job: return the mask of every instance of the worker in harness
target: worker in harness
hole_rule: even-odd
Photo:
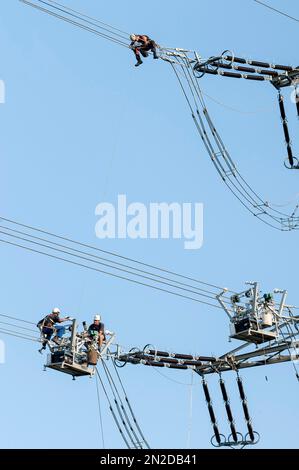
[[[87,349],[87,362],[89,366],[96,366],[99,356],[103,342],[106,341],[105,331],[104,329],[104,325],[101,321],[101,317],[98,313],[94,317],[93,323],[88,328],[86,333],[85,346]]]
[[[93,323],[89,326],[88,331],[88,337],[90,341],[95,342],[97,343],[99,350],[106,339],[105,334],[104,323],[101,322],[101,317],[98,313],[94,316],[94,320]]]
[[[136,67],[142,64],[143,62],[141,59],[140,53],[143,57],[148,57],[150,51],[154,53],[153,54],[154,59],[158,59],[159,57],[157,53],[157,48],[158,46],[155,41],[149,38],[149,36],[145,35],[141,35],[131,34],[130,36],[131,42],[130,47],[133,51],[137,60]]]
[[[62,338],[65,333],[65,327],[60,324],[66,321],[70,320],[70,317],[60,318],[60,308],[53,308],[52,313],[48,315],[38,322],[37,326],[40,330],[44,340],[42,343],[42,347],[39,351],[40,353],[47,348],[45,347],[51,339],[55,331],[55,337],[51,340],[60,346]]]

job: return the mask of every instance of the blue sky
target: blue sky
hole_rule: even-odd
[[[131,52],[83,31],[37,12],[15,0],[1,2],[0,32],[1,50],[0,78],[6,83],[6,104],[0,106],[1,134],[1,164],[0,205],[2,215],[153,264],[166,267],[235,290],[242,290],[245,280],[258,280],[264,292],[278,287],[288,289],[291,303],[299,303],[297,288],[298,233],[277,233],[256,220],[241,207],[220,181],[203,148],[170,67],[165,62],[149,60],[136,70]],[[95,312],[101,312],[108,328],[116,332],[119,343],[129,348],[151,343],[160,348],[178,352],[220,355],[232,346],[228,341],[229,327],[225,314],[220,311],[90,272],[1,244],[1,313],[37,321],[54,306],[60,306],[63,312],[88,321]],[[66,1],[67,4],[127,31],[149,34],[163,45],[195,49],[205,58],[231,48],[239,56],[297,65],[298,23],[273,13],[250,0],[212,0],[208,2],[190,0],[187,6],[178,0],[152,1],[150,7],[129,8],[127,2]],[[100,447],[95,381],[87,379],[72,382],[68,376],[42,371],[43,361],[33,344],[6,337],[6,364],[0,365],[1,383],[1,448]],[[252,83],[206,76],[201,84],[205,94],[242,112],[232,111],[207,99],[210,111],[225,142],[243,172],[256,189],[268,199],[278,204],[296,199],[298,173],[285,170],[282,164],[285,150],[274,89],[267,83]],[[115,202],[118,194],[126,194],[130,202],[202,202],[204,206],[204,245],[199,251],[184,250],[180,240],[98,240],[95,235],[95,208],[100,201]],[[141,425],[152,447],[186,448],[190,426],[190,394],[191,372],[158,372],[149,368],[127,366],[120,372]],[[261,434],[260,448],[297,447],[298,386],[291,364],[242,372],[254,425]],[[194,376],[191,448],[208,448],[212,432],[199,380]],[[122,443],[102,397],[106,447],[121,447]],[[235,378],[230,372],[226,377],[241,427],[245,428],[236,391]],[[296,0],[276,0],[270,4],[298,17],[299,9]],[[298,132],[294,105],[286,98],[292,136]],[[227,427],[219,396],[219,421]],[[298,153],[298,141],[294,138],[294,151]],[[209,379],[214,390],[217,377]]]

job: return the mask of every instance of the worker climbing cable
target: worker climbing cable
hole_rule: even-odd
[[[154,59],[158,59],[159,57],[157,53],[157,48],[158,46],[155,41],[149,38],[149,36],[145,35],[141,35],[131,34],[130,36],[131,42],[130,47],[133,51],[137,60],[136,67],[142,64],[143,62],[141,58],[141,55],[146,58],[149,54],[149,52],[153,52],[153,57]]]

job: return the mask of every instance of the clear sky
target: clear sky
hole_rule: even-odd
[[[1,50],[0,77],[6,83],[6,103],[0,106],[1,137],[0,141],[1,157],[0,211],[5,216],[153,264],[163,266],[238,291],[248,279],[259,281],[264,292],[277,287],[288,289],[291,303],[299,303],[297,288],[298,232],[276,232],[256,220],[241,207],[220,181],[199,139],[176,81],[168,64],[150,59],[136,70],[130,51],[25,6],[16,0],[1,0],[0,33]],[[88,322],[94,313],[101,312],[107,327],[117,333],[118,342],[128,348],[152,343],[159,348],[177,352],[220,355],[233,346],[228,341],[229,327],[225,314],[218,310],[87,271],[1,244],[0,248],[1,302],[0,312],[35,322],[57,305],[66,313]],[[65,0],[67,4],[126,31],[149,34],[163,45],[193,49],[206,58],[230,48],[237,55],[275,62],[297,65],[298,23],[271,12],[251,0],[226,0],[152,1],[144,6],[121,1]],[[83,378],[74,382],[66,375],[42,371],[43,361],[34,343],[5,337],[6,363],[0,365],[1,387],[0,413],[1,421],[0,446],[4,448],[101,447],[95,381]],[[227,146],[252,185],[267,199],[277,204],[296,200],[299,173],[286,171],[282,164],[285,150],[275,91],[269,84],[205,77],[201,82],[204,92],[236,111],[207,100],[212,115]],[[138,419],[151,447],[208,448],[212,432],[199,378],[188,371],[158,371],[140,366],[125,366],[121,374]],[[181,240],[98,240],[95,235],[95,205],[104,201],[115,203],[118,194],[126,194],[129,202],[202,202],[204,206],[204,245],[199,251],[185,251]],[[298,447],[298,385],[291,363],[242,372],[254,427],[261,435],[260,448]],[[102,396],[102,406],[106,447],[124,446]],[[245,429],[233,373],[226,377],[239,427]],[[299,143],[295,109],[286,92],[286,102],[296,155]],[[268,2],[298,18],[299,8],[295,0]],[[228,431],[219,394],[215,404],[220,426]],[[216,377],[210,377],[211,389],[216,391]]]

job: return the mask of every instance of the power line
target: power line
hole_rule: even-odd
[[[4,317],[9,319],[18,321],[24,323],[30,324],[36,326],[36,324],[32,322],[17,318],[12,316],[1,314],[0,313],[0,317]]]
[[[83,20],[84,21],[88,24],[95,26],[104,30],[105,31],[109,32],[109,33],[121,38],[123,40],[128,40],[128,36],[127,34],[123,34],[115,33],[111,31],[111,26],[109,29],[105,27],[101,26],[98,25],[101,24],[105,24],[103,23],[95,22],[87,20],[84,19],[84,15],[86,18],[86,15],[70,13],[71,11],[75,11],[57,3],[58,2],[50,2],[60,6],[58,7],[53,5],[46,1],[42,0],[37,0],[41,3],[48,6],[52,7],[52,8],[67,14],[77,19]],[[69,10],[70,12],[66,11]]]
[[[123,430],[118,420],[114,410],[112,406],[112,403],[107,392],[101,376],[98,371],[98,369],[96,366],[96,374],[99,381],[101,385],[109,405],[109,408],[114,420],[117,427],[128,449],[129,448],[130,450],[130,446],[127,440]]]
[[[273,108],[263,108],[255,110],[249,111],[244,111],[240,109],[235,108],[227,104],[222,102],[208,94],[202,91],[202,94],[212,101],[220,106],[234,112],[241,114],[250,115],[254,115],[262,113],[266,113],[270,114],[272,112],[273,114]]]
[[[103,253],[123,260],[131,262],[138,265],[146,267],[182,278],[200,284],[219,290],[223,290],[223,287],[214,284],[208,283],[198,279],[161,267],[157,266],[147,263],[128,257],[121,255],[117,253],[101,249],[92,245],[80,242],[65,236],[58,235],[51,232],[42,228],[24,224],[14,220],[0,216],[0,220],[2,220],[17,226],[32,230],[33,231],[41,233],[60,240],[69,242],[82,247],[91,249],[97,252]],[[237,293],[231,290],[227,290],[226,292]],[[136,270],[136,268],[130,268]]]
[[[179,285],[173,287],[180,288],[179,286],[183,286],[188,287],[197,291],[192,290],[193,293],[197,293],[205,297],[211,298],[211,294],[215,299],[215,293],[211,291],[204,289],[188,284],[177,281],[164,276],[157,275],[151,272],[142,270],[125,264],[116,262],[112,260],[94,255],[65,245],[56,243],[44,238],[34,236],[30,234],[24,232],[0,225],[0,228],[11,231],[11,232],[27,236],[35,240],[43,241],[65,249],[73,251],[80,254],[84,255],[84,260],[86,256],[93,258],[89,261],[115,269],[122,271],[127,272],[133,275],[149,279],[155,282],[159,282],[164,283],[160,279],[172,282]],[[97,260],[101,260],[106,262],[115,264],[116,266],[112,266],[109,264],[104,263]],[[14,236],[2,231],[0,231],[2,233],[9,236]],[[67,253],[73,256],[81,257],[72,253]],[[136,273],[128,270],[129,269],[133,269],[137,271]],[[148,276],[143,276],[143,274],[149,275],[154,277],[149,278]],[[129,268],[127,269],[122,269],[117,266],[120,266],[123,268]],[[33,243],[35,243],[30,240],[24,240]],[[53,247],[48,247],[49,249],[53,249]],[[19,237],[23,240],[23,237]]]
[[[132,444],[134,448],[142,448],[141,444],[130,419],[124,406],[123,401],[117,388],[110,372],[107,366],[104,361],[102,363],[104,372],[114,398],[114,402],[117,408],[123,424],[125,429]]]
[[[97,399],[99,415],[100,425],[101,434],[102,442],[102,448],[105,449],[105,444],[104,435],[103,424],[101,407],[101,403],[98,383],[97,376],[95,381],[96,385]]]
[[[61,4],[53,0],[48,0],[49,3],[56,5],[72,12],[80,15],[81,17],[89,19],[94,21],[99,24],[103,25],[109,28],[124,34],[125,36],[126,34],[126,38],[129,37],[129,33],[113,26],[109,24],[103,22],[93,17],[89,16],[71,8]]]
[[[279,14],[284,16],[297,22],[299,22],[299,19],[296,18],[277,9],[259,0],[253,0],[254,2],[259,4]]]
[[[73,257],[97,264],[113,269],[115,269],[121,272],[139,277],[143,279],[178,289],[182,291],[190,293],[211,299],[215,299],[215,293],[213,296],[205,294],[183,287],[178,286],[169,282],[162,281],[148,276],[137,274],[127,269],[118,268],[109,264],[97,261],[96,260],[87,258],[86,256],[76,255],[65,250],[66,249],[61,249],[55,248],[46,244],[38,242],[19,236],[8,233],[0,229],[0,233],[10,237],[30,243],[48,249],[61,253],[66,254]]]
[[[163,377],[167,380],[177,384],[179,385],[188,386],[190,387],[191,384],[189,383],[182,382],[167,376],[167,375],[163,373],[157,368],[153,367],[152,370],[153,370],[157,373]],[[200,385],[200,382],[199,382],[194,385]]]
[[[21,2],[25,4],[50,15],[56,18],[60,19],[69,23],[82,29],[84,29],[97,35],[120,45],[127,48],[130,47],[125,42],[121,40],[109,35],[102,32],[97,29],[91,27],[82,23],[78,22],[59,14],[42,7],[31,2],[26,0],[18,0]],[[111,34],[116,34],[112,32],[111,30]],[[98,28],[100,28],[99,25]]]
[[[36,333],[36,331],[32,329],[27,328],[23,326],[19,326],[11,323],[0,321],[0,323],[1,325],[12,326],[12,327],[24,330],[29,331],[32,333]]]
[[[29,340],[35,342],[40,342],[40,340],[39,338],[35,338],[28,335],[22,335],[21,333],[15,332],[12,330],[11,330],[0,328],[0,333],[1,333],[12,336],[22,339]]]
[[[149,285],[149,284],[112,273],[77,262],[61,257],[57,256],[38,250],[19,244],[2,239],[0,239],[0,242],[13,246],[21,248],[30,252],[41,254],[50,258],[63,261],[67,263],[88,269],[93,271],[98,272],[112,276],[116,278],[126,280],[135,284],[144,286],[149,287],[156,290],[164,292],[183,298],[214,307],[219,309],[223,309],[220,306],[185,295],[155,286]]]
[[[115,364],[115,360],[112,361],[115,372],[119,382],[125,398],[126,403],[130,412],[131,416],[140,435],[142,439],[142,440],[148,449],[150,448],[150,447],[138,423],[129,400],[125,389],[119,373]]]

